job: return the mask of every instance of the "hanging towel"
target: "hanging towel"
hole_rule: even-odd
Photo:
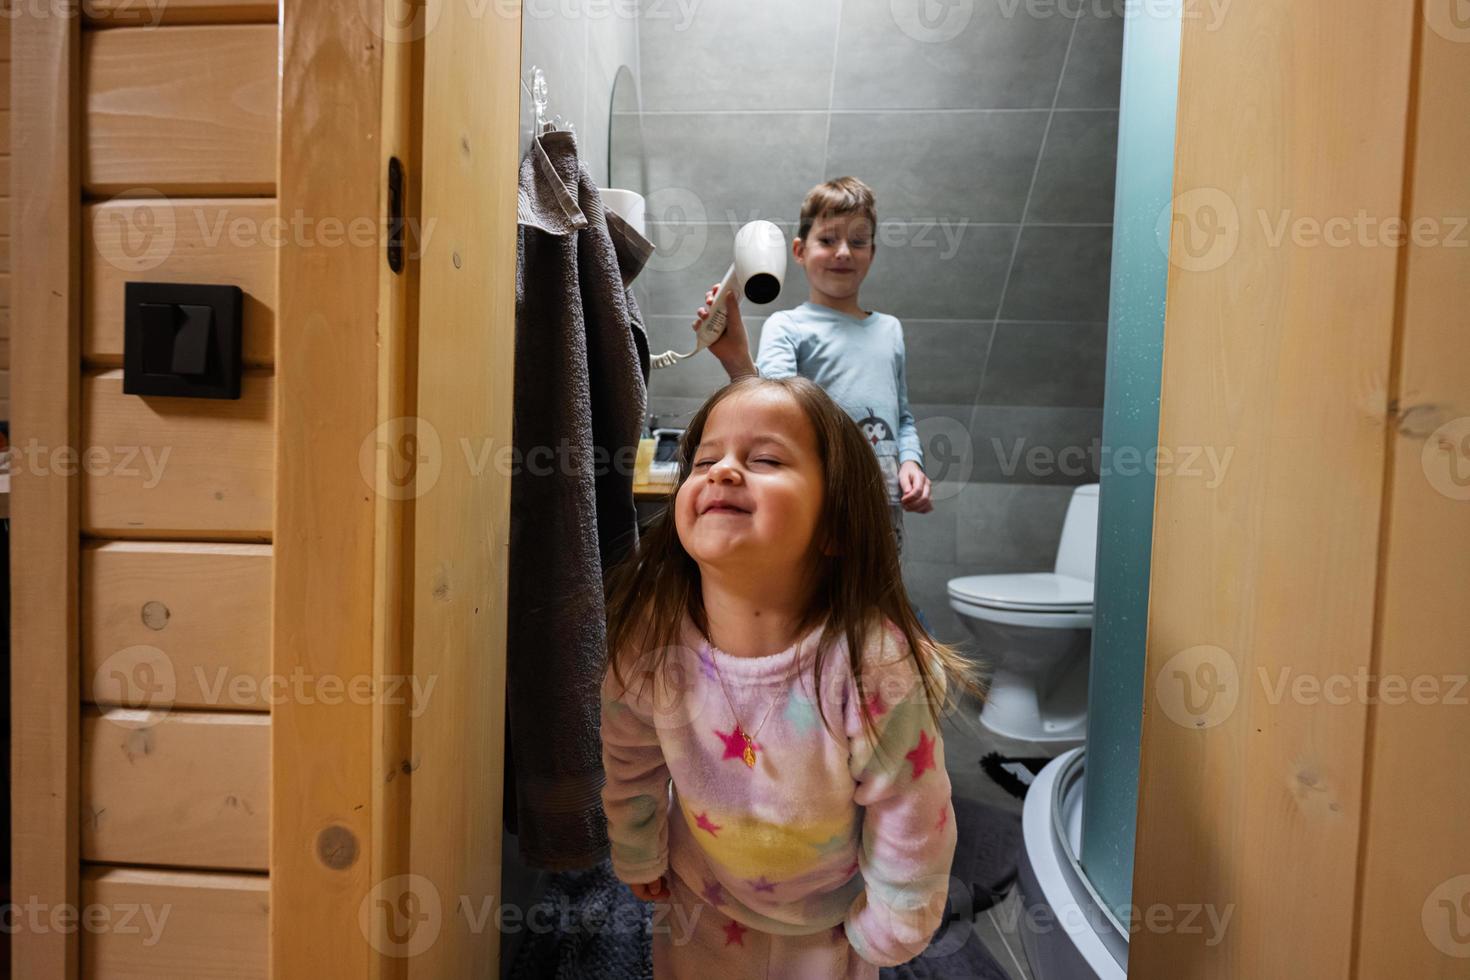
[[[603,780],[599,734],[599,696],[605,651],[603,575],[637,540],[637,523],[632,491],[633,465],[646,411],[649,358],[646,333],[629,287],[652,251],[652,244],[614,213],[605,213],[596,184],[578,158],[574,134],[558,131],[533,140],[519,171],[517,301],[514,397],[515,471],[512,476],[509,569],[506,790],[506,827],[517,834],[522,858],[532,868],[563,870],[590,867],[606,857],[608,844],[600,797]]]

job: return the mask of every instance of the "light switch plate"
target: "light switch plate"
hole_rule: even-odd
[[[243,294],[239,286],[190,283],[126,282],[125,287],[124,360],[124,394],[230,399],[239,399],[242,368],[241,321]]]

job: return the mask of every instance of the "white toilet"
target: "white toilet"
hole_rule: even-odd
[[[992,670],[987,700],[979,717],[982,724],[1000,736],[1032,742],[1081,744],[1085,734],[1098,510],[1098,484],[1076,487],[1066,513],[1053,572],[979,575],[951,579],[947,585],[951,606],[977,641],[981,663]]]

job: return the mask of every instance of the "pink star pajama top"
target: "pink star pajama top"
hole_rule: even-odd
[[[741,944],[742,927],[778,937],[805,937],[824,932],[872,965],[895,965],[919,955],[940,923],[955,844],[951,791],[939,731],[930,714],[926,693],[897,628],[887,623],[864,653],[862,694],[857,689],[843,640],[826,652],[819,685],[812,675],[820,626],[787,651],[759,658],[738,658],[711,647],[686,616],[680,643],[671,648],[658,678],[634,674],[625,692],[610,672],[603,685],[602,734],[606,782],[603,792],[614,870],[625,883],[650,883],[671,869],[681,892],[701,896],[707,913]],[[746,765],[742,730],[753,734],[754,767]],[[876,723],[876,739],[862,725],[864,712]]]

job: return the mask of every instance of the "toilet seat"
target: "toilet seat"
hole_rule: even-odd
[[[949,580],[948,591],[951,599],[972,607],[1007,612],[1029,613],[1084,614],[1090,616],[1093,610],[1093,582],[1058,573],[1023,573],[968,576]]]

